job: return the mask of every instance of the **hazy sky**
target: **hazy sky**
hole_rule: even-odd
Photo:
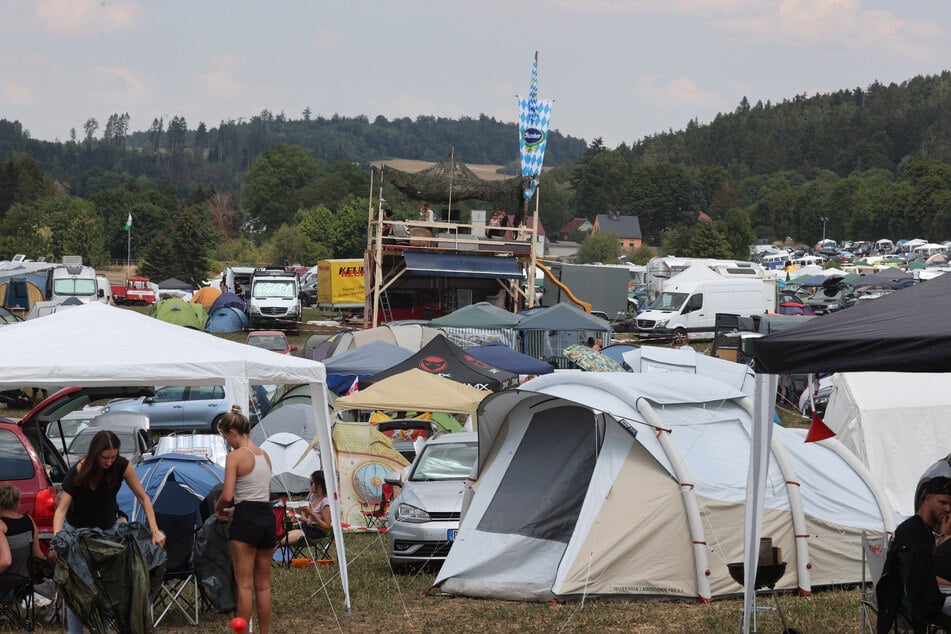
[[[516,121],[515,96],[528,94],[532,55],[539,51],[539,97],[553,99],[552,128],[590,141],[600,135],[610,147],[668,129],[682,129],[692,117],[708,123],[718,112],[734,110],[741,98],[778,101],[796,96],[905,80],[951,67],[951,2],[944,0],[881,1],[874,0],[379,0],[375,2],[195,0],[0,0],[0,118],[19,120],[36,138],[65,140],[91,116],[100,122],[100,135],[110,114],[129,112],[131,130],[147,130],[155,117],[184,116],[191,130],[203,121],[211,128],[224,119],[248,118],[266,109],[298,119],[306,106],[316,115],[411,117],[431,115],[455,118],[485,114],[504,121]]]

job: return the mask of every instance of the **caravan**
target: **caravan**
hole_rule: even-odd
[[[47,296],[50,301],[61,303],[70,298],[76,298],[82,303],[88,303],[97,301],[105,294],[100,292],[95,269],[88,266],[83,266],[81,256],[63,256],[61,265],[51,270],[49,278]]]

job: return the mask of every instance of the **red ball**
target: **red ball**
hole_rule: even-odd
[[[234,617],[230,622],[230,627],[237,632],[244,632],[245,628],[247,627],[247,623],[245,619],[241,617]]]

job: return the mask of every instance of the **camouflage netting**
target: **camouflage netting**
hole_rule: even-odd
[[[373,168],[378,178],[381,172],[385,183],[391,184],[413,200],[419,200],[439,204],[472,199],[490,201],[497,201],[509,199],[515,200],[520,198],[524,180],[521,176],[500,180],[487,180],[479,178],[461,161],[458,155],[451,150],[444,159],[431,167],[416,173],[405,172],[385,165]]]

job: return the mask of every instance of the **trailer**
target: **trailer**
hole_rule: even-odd
[[[331,259],[319,261],[317,269],[317,307],[333,310],[350,309],[362,309],[365,304],[365,280],[364,259]]]

